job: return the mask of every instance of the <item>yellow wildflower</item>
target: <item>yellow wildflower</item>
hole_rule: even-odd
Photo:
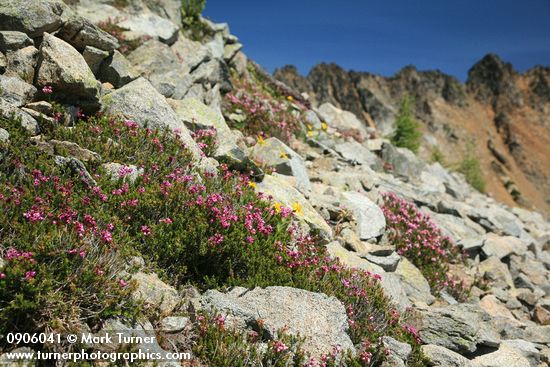
[[[297,202],[296,202],[292,204],[292,207],[295,213],[295,214],[299,215],[303,215],[303,213],[302,206]]]
[[[257,186],[255,182],[251,181],[249,181],[248,184],[248,186],[252,188],[256,188],[256,186]]]
[[[313,137],[314,133],[312,130],[308,130],[310,131],[307,131],[307,136],[309,137]]]
[[[308,124],[306,125],[308,130],[313,130],[313,126],[310,124]]]
[[[280,153],[280,158],[288,159],[288,156],[286,152],[282,151]]]
[[[261,145],[265,145],[265,139],[260,135],[258,135],[257,138],[257,143]]]
[[[326,131],[328,128],[328,126],[326,122],[322,122],[321,127],[323,131]]]
[[[274,202],[274,208],[277,213],[281,213],[281,204],[278,202]]]
[[[287,95],[287,100],[289,101],[293,101],[294,100],[293,96],[289,95],[288,97]]]

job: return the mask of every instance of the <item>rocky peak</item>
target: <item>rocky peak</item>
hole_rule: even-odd
[[[498,55],[490,53],[486,55],[469,70],[466,84],[469,91],[480,101],[493,104],[494,107],[497,102],[504,102],[510,103],[515,106],[521,106],[522,100],[516,84],[516,79],[518,74],[510,63],[504,62]]]

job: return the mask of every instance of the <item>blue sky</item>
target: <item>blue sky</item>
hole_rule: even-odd
[[[228,22],[233,33],[241,39],[246,54],[271,72],[277,67],[287,64],[295,64],[303,75],[319,62],[335,62],[347,69],[372,72],[384,75],[392,75],[405,65],[412,64],[421,70],[438,69],[465,81],[469,68],[484,55],[489,52],[496,53],[522,71],[538,64],[550,66],[550,0],[423,0],[344,0],[334,1],[294,0],[207,0],[204,15],[218,22]]]

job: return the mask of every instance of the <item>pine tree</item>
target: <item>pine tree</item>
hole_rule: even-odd
[[[401,101],[400,108],[396,120],[396,129],[394,133],[391,137],[391,142],[397,146],[406,148],[416,153],[420,146],[420,140],[423,134],[418,130],[420,125],[414,117],[411,110],[411,106],[414,100],[405,94]]]

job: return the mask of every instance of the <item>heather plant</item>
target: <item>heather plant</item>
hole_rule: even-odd
[[[72,176],[32,143],[15,121],[2,119],[1,124],[10,132],[10,143],[2,143],[0,159],[0,222],[2,226],[0,242],[0,257],[4,259],[0,269],[0,334],[19,331],[23,332],[51,330],[60,332],[73,330],[85,322],[94,327],[100,320],[115,316],[133,317],[140,309],[128,297],[132,287],[120,274],[120,259],[115,248],[102,240],[102,233],[109,230],[109,223],[96,220],[91,216],[94,207],[100,204],[95,197],[81,195],[85,192],[91,194],[92,190],[77,177]]]
[[[130,30],[128,29],[117,25],[113,19],[110,18],[106,21],[100,22],[97,24],[99,28],[110,34],[117,39],[120,45],[118,49],[119,52],[126,56],[141,45],[144,42],[150,38],[145,36],[134,38],[127,38],[124,34],[124,32]]]
[[[463,301],[467,296],[467,291],[464,282],[458,280],[449,274],[449,263],[463,263],[465,258],[459,249],[449,237],[442,235],[439,229],[429,216],[418,210],[414,204],[399,198],[394,193],[388,193],[383,196],[384,202],[382,209],[385,215],[390,236],[390,241],[395,244],[398,253],[411,261],[420,270],[427,280],[433,293],[437,295],[444,290],[458,299]]]
[[[420,145],[422,134],[419,130],[420,125],[413,116],[412,109],[413,99],[406,94],[402,99],[395,123],[395,132],[391,137],[391,141],[395,146],[406,148],[417,154]]]
[[[0,269],[0,320],[12,330],[70,329],[74,325],[87,322],[91,327],[112,316],[134,317],[140,308],[130,302],[132,283],[121,275],[119,266],[127,255],[141,255],[149,266],[174,286],[192,284],[202,289],[240,285],[245,287],[285,285],[335,296],[343,302],[348,312],[350,337],[360,347],[357,356],[345,356],[349,366],[368,366],[380,364],[385,352],[379,338],[386,334],[413,344],[412,365],[422,365],[418,336],[413,328],[401,324],[399,314],[383,292],[377,275],[347,267],[329,258],[325,248],[319,245],[314,236],[301,234],[294,223],[300,208],[287,208],[256,192],[254,183],[246,176],[221,165],[217,174],[201,172],[184,144],[173,132],[138,126],[134,121],[123,121],[105,116],[88,118],[82,116],[71,126],[66,126],[63,118],[42,136],[45,143],[50,139],[73,141],[82,148],[101,153],[101,162],[86,162],[86,171],[75,171],[64,165],[56,164],[55,158],[42,151],[43,144],[33,144],[14,121],[2,121],[10,133],[10,144],[2,147],[2,168],[0,223],[5,224],[0,243],[4,263]],[[198,338],[197,352],[213,365],[225,364],[239,337],[230,330],[210,330]],[[295,342],[282,336],[280,342],[270,340],[267,352],[247,351],[249,357],[295,365],[303,364],[293,359],[299,354],[284,354],[285,347],[292,348]],[[215,134],[208,130],[195,132],[194,137],[206,156],[215,148]],[[115,162],[120,164],[114,173],[100,163]]]
[[[287,142],[295,135],[299,134],[301,130],[301,116],[306,108],[297,102],[290,96],[285,96],[257,81],[253,72],[249,78],[231,78],[235,90],[225,95],[223,106],[229,125],[233,128],[239,129],[248,136],[275,137]],[[230,114],[244,115],[242,119],[231,118]]]

